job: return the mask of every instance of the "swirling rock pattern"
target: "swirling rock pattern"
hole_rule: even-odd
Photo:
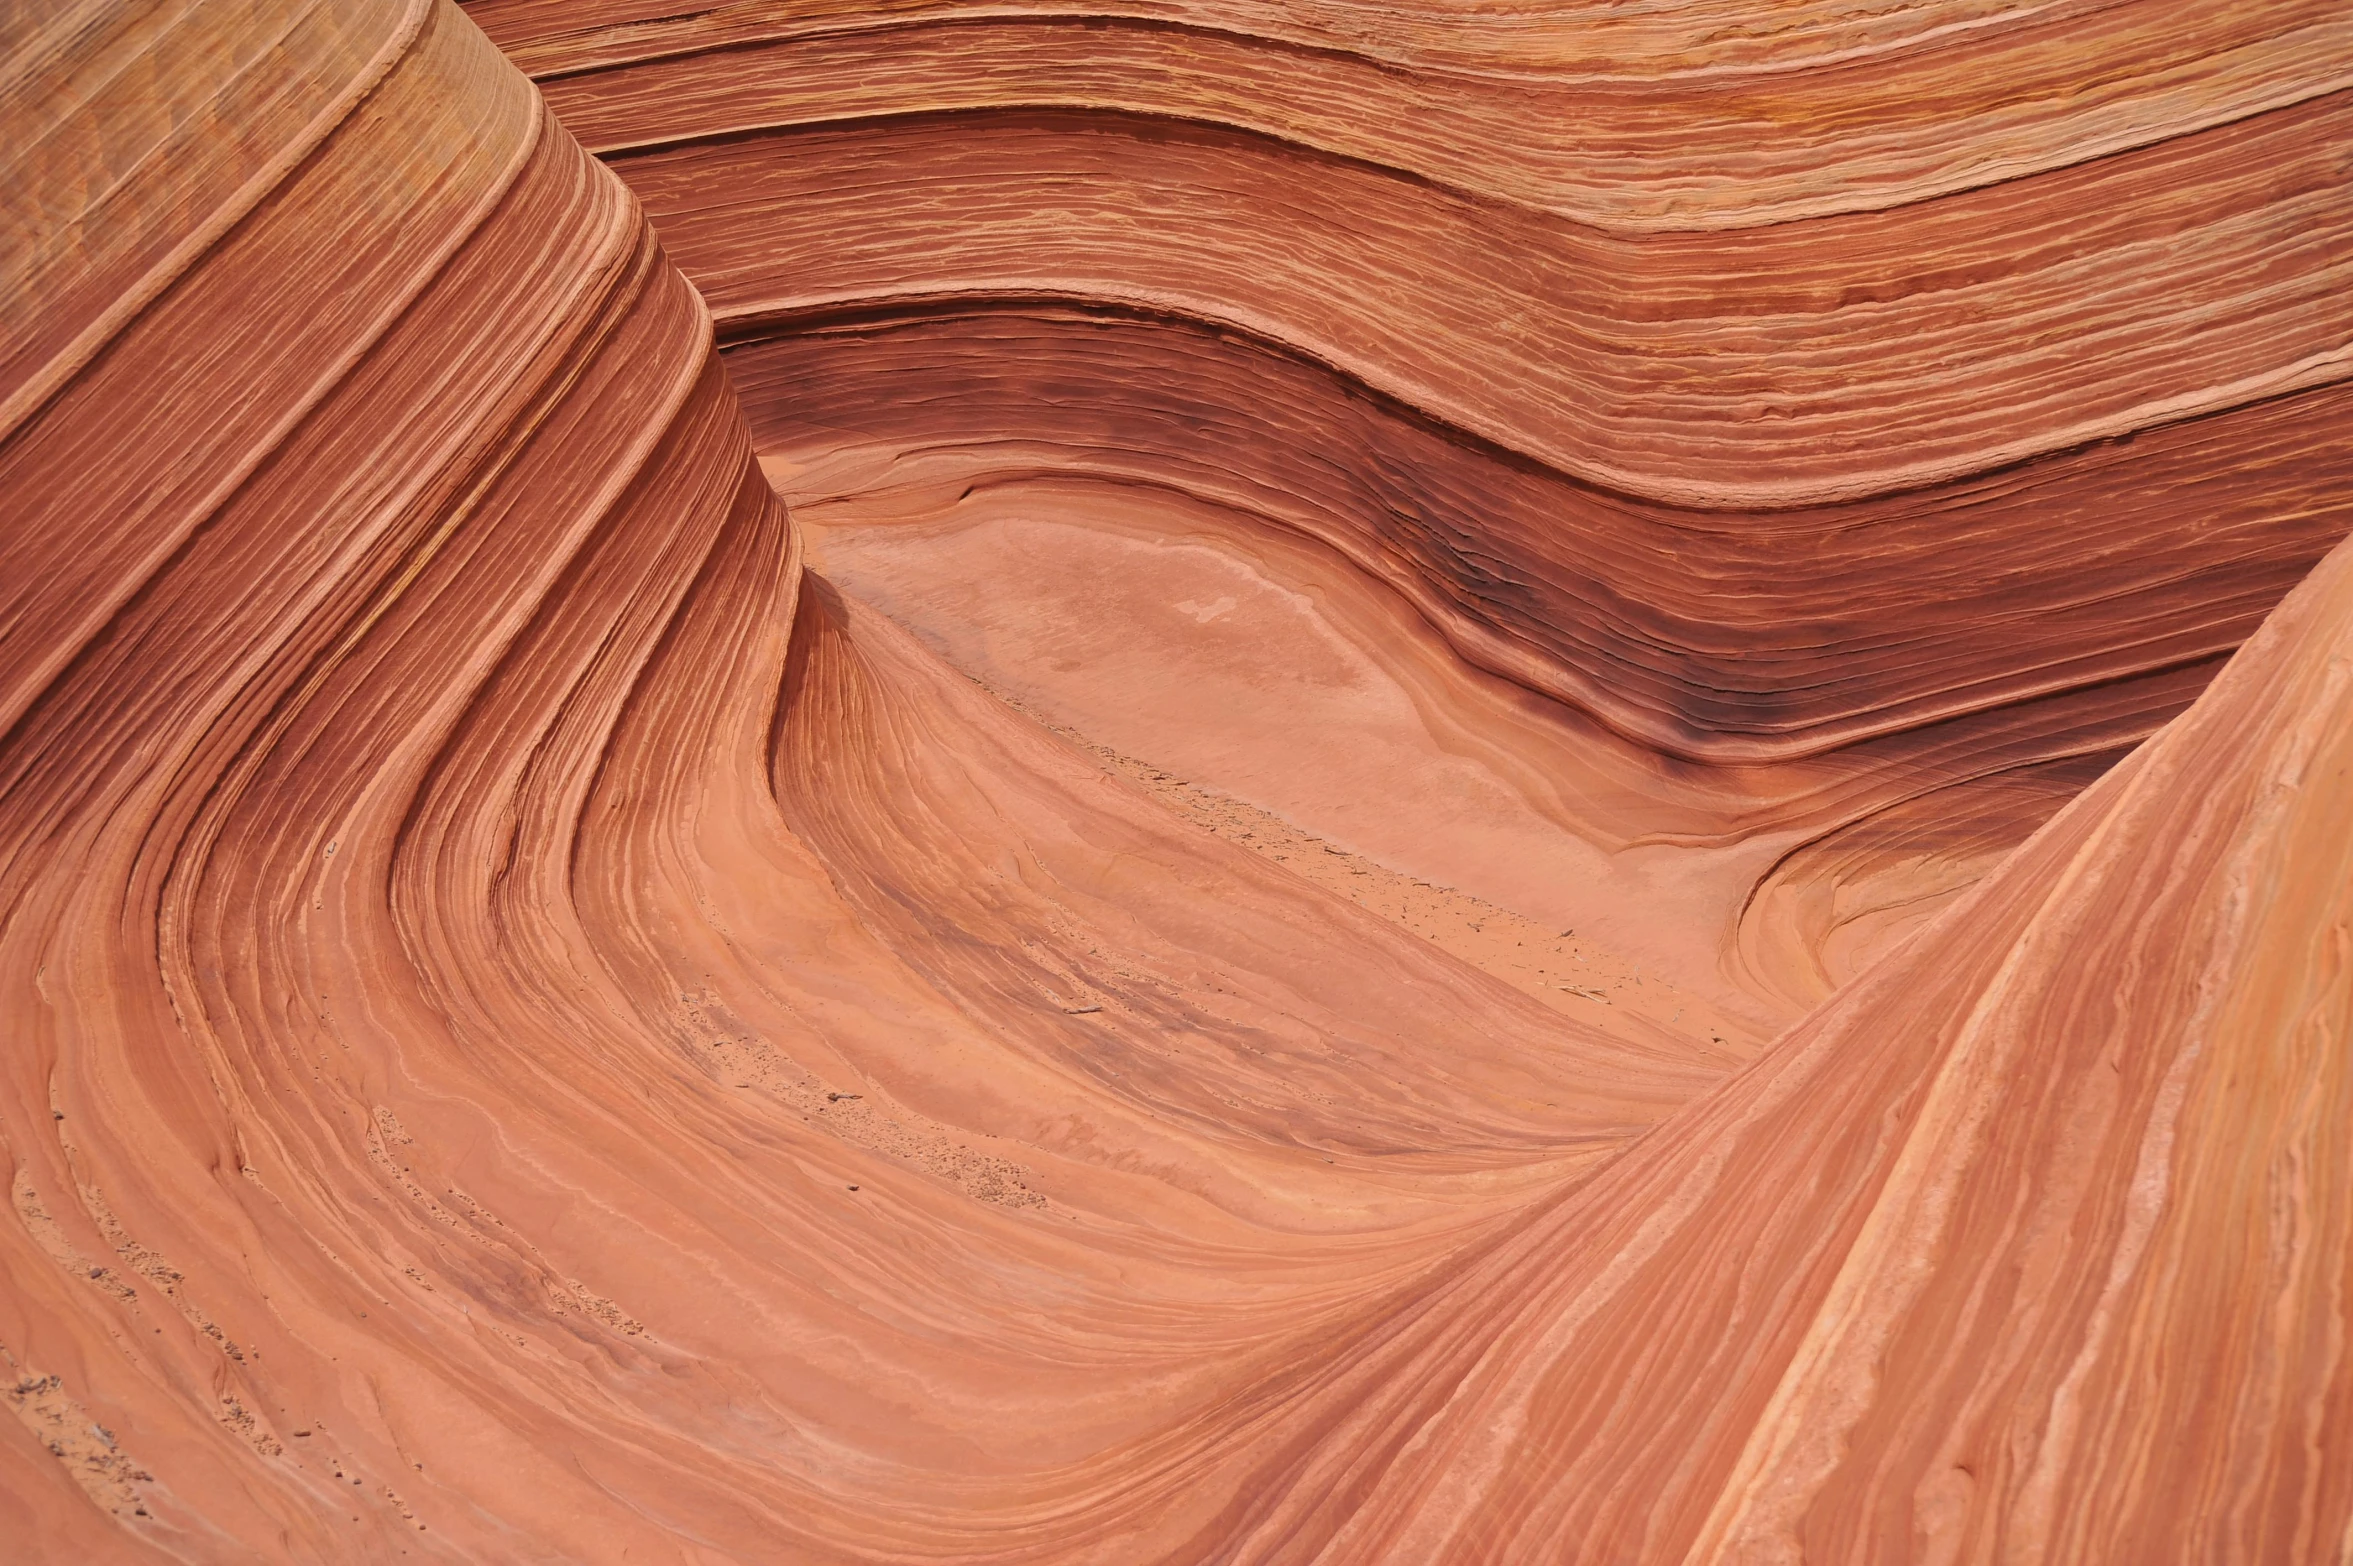
[[[2351,45],[2332,5],[1378,10],[1343,4],[1086,10],[359,0],[87,4],[0,17],[0,245],[0,1132],[11,1184],[0,1248],[0,1537],[24,1560],[1575,1561],[2335,1559],[2353,1536],[2353,1375],[2345,1360],[2353,1110],[2353,568],[2346,466]],[[1436,942],[1348,882],[1380,867],[1333,842],[1169,810],[1163,772],[1056,732],[984,690],[1087,560],[1164,585],[1186,570],[1258,585],[1184,602],[1192,625],[1282,611],[1343,694],[1399,774],[1442,752],[1526,807],[1494,836],[1431,821],[1462,877],[1560,897],[1659,973],[1558,982],[1594,954],[1507,907],[1459,914],[1522,957]],[[1184,737],[1089,652],[1024,696]],[[1350,828],[1372,856],[1409,854],[1418,797],[1398,792]]]
[[[1577,739],[1635,798],[1561,810],[1560,828],[1614,855],[1635,844],[1840,838],[1845,895],[1895,905],[1913,872],[1869,853],[1871,814],[1942,792],[1931,813],[1976,821],[1992,854],[2034,823],[1998,803],[2031,795],[1995,775],[2113,757],[2176,711],[2352,521],[2341,431],[2353,413],[2353,39],[2337,6],[1979,5],[1510,8],[786,6],[477,0],[470,11],[539,82],[562,120],[629,181],[719,322],[760,448],[822,475],[863,453],[849,490],[779,480],[800,512],[871,525],[886,483],[894,523],[1040,510],[1111,516],[1167,494],[1223,514],[1229,534],[1305,534],[1412,602],[1462,660],[1607,731]],[[1707,889],[1700,944],[1654,929],[1612,932],[1689,983],[1772,1027],[1818,999],[1838,958],[1812,949],[1767,973],[1723,953],[1787,947],[1785,932],[1752,928],[1761,867],[1746,861],[1675,873]],[[846,544],[827,558],[934,637],[950,632]],[[1435,855],[1413,868],[1526,903],[1510,875]],[[1611,921],[1602,908],[1559,897],[1542,912],[1584,929]],[[1211,781],[1252,794],[1248,768]]]
[[[2347,526],[2339,445],[2349,358],[2353,41],[2333,6],[2257,5],[2186,22],[2166,6],[1800,8],[1766,22],[1734,4],[1623,21],[1568,5],[1463,28],[1433,13],[1216,7],[1009,16],[946,5],[848,12],[748,5],[636,22],[651,6],[486,0],[474,12],[541,81],[560,117],[627,177],[731,338],[753,337],[851,311],[870,328],[795,344],[797,375],[827,342],[854,353],[823,405],[836,425],[909,418],[893,352],[965,403],[922,431],[929,445],[1064,437],[1088,463],[1201,486],[1184,464],[1259,482],[1282,521],[1312,509],[1326,535],[1443,616],[1469,657],[1570,700],[1644,743],[1715,760],[1781,757],[2220,655]],[[1033,320],[1045,300],[1145,319],[1127,332]],[[2130,551],[2107,523],[2131,509]]]

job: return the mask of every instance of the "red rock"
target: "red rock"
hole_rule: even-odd
[[[2328,5],[1485,12],[1219,2],[1128,15],[836,6],[72,6],[0,23],[12,221],[0,229],[0,1121],[12,1196],[0,1243],[0,1533],[11,1559],[1442,1560],[2317,1560],[2353,1528],[2345,1359],[2353,596],[2346,502],[2347,34]]]

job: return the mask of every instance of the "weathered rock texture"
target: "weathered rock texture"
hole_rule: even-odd
[[[892,520],[1079,508],[1103,518],[1178,497],[1238,530],[1311,536],[1411,601],[1460,658],[1591,722],[1585,769],[1636,779],[1631,808],[1571,806],[1561,824],[1600,847],[1829,839],[1844,903],[1925,908],[1916,875],[1866,819],[1910,801],[1993,834],[1960,850],[2014,846],[2021,788],[1995,774],[2111,759],[2177,710],[2353,519],[2353,23],[2330,2],[2184,7],[2155,4],[1450,8],[1193,3],[1135,8],[743,5],[684,11],[653,0],[481,0],[471,11],[535,78],[567,127],[625,176],[717,318],[759,446],[806,466],[866,453],[846,487],[783,486],[804,514]],[[1704,986],[1723,946],[1789,948],[1783,932],[1735,928],[1763,878],[1747,860],[1708,875],[1705,952],[1653,931],[1623,937]],[[1786,1020],[1853,969],[1834,930],[1773,971],[1734,970],[1764,1017]],[[1521,896],[1474,863],[1420,867]],[[1551,909],[1582,929],[1598,908]]]
[[[2353,561],[2345,431],[2353,405],[2353,43],[2336,5],[1421,11],[1246,4],[1024,15],[983,8],[158,1],[0,16],[0,1145],[0,1540],[27,1561],[2330,1561],[2353,1540]],[[1197,627],[1279,625],[1335,671],[1275,691],[1345,690],[1399,769],[1443,752],[1526,808],[1492,838],[1400,791],[1349,830],[1405,858],[1419,810],[1467,880],[1586,864],[1605,932],[1669,974],[1558,983],[1602,950],[1458,951],[1344,882],[1379,867],[1210,797],[1032,721],[937,655],[1002,675],[1004,636],[1071,632],[1018,559],[1044,539],[1148,582],[1262,582],[1178,605]],[[1107,712],[1139,689],[1086,655],[1044,695]],[[770,475],[807,514],[864,598],[813,572]],[[1030,620],[993,622],[952,579],[984,559]],[[1132,732],[1200,746],[1177,699]]]

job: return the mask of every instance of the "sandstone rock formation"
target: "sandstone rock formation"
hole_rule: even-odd
[[[2104,765],[2174,712],[2348,526],[2345,429],[2353,378],[2353,36],[2339,6],[1924,6],[1415,8],[1193,4],[1139,8],[739,5],[685,12],[635,0],[480,0],[470,11],[540,83],[564,124],[624,175],[714,312],[760,448],[808,474],[779,480],[805,522],[1135,515],[1145,533],[1220,531],[1249,560],[1271,531],[1315,539],[1403,597],[1466,664],[1548,697],[1576,761],[1542,758],[1545,777],[1585,773],[1553,824],[1615,858],[1644,845],[1811,847],[1860,906],[1922,908],[1959,882],[1926,886],[1868,819],[1910,802],[1993,833],[1956,851],[2014,846],[2032,778]],[[1720,1001],[1718,945],[1772,871],[1736,851],[1672,875],[1695,890],[1669,931],[1625,918],[1626,887],[1538,911],[1609,937]],[[1856,970],[1836,930],[1742,979],[1768,1031]],[[1538,895],[1492,864],[1449,853],[1413,867],[1524,906]],[[827,560],[869,595],[917,596],[844,541]],[[1785,929],[1749,929],[1743,952],[1787,948]],[[986,567],[934,552],[949,577]]]
[[[446,0],[76,3],[0,16],[0,246],[0,1126],[12,1203],[0,1226],[0,1553],[27,1560],[1458,1561],[2319,1561],[2353,1550],[2353,1056],[2353,287],[2353,32],[2331,4],[1397,9],[1242,1],[1100,8]]]

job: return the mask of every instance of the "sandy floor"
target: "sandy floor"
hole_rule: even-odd
[[[1616,1037],[1642,1042],[1703,1036],[1732,1055],[1744,1053],[1745,1025],[1662,975],[1595,942],[1444,885],[1408,875],[1311,833],[1277,815],[1116,751],[1042,715],[1017,698],[996,691],[1001,700],[1083,747],[1191,823],[1285,865],[1307,881],[1343,896],[1552,1007]]]
[[[1610,814],[1633,790],[1625,755],[1558,708],[1465,666],[1412,613],[1312,546],[1224,531],[1199,515],[1104,518],[962,507],[948,523],[845,524],[803,503],[813,567],[902,624],[969,677],[1136,777],[1201,826],[1267,854],[1549,1003],[1618,1032],[1658,1029],[1746,1053],[1787,1019],[1729,978],[1721,958],[1747,890],[1785,845],[1769,833],[1729,846],[1607,841]]]

